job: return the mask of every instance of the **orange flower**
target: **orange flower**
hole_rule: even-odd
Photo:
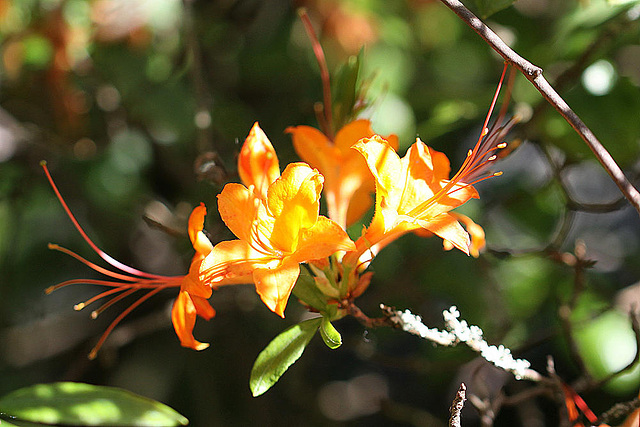
[[[193,258],[189,273],[185,276],[162,276],[141,271],[119,262],[97,247],[81,227],[63,199],[49,172],[45,162],[41,162],[43,169],[57,197],[71,220],[84,239],[99,256],[117,271],[104,268],[85,259],[70,250],[51,243],[48,248],[68,254],[98,272],[114,280],[92,279],[71,279],[45,289],[47,294],[66,286],[76,284],[91,284],[111,288],[82,303],[75,305],[74,309],[79,310],[105,297],[112,296],[107,302],[90,314],[94,319],[107,308],[119,301],[139,291],[148,291],[115,318],[108,327],[88,356],[93,359],[112,330],[134,309],[152,296],[165,289],[176,287],[180,287],[180,293],[173,306],[172,317],[174,328],[182,346],[198,350],[206,349],[210,344],[198,342],[192,334],[197,315],[209,321],[216,313],[207,300],[212,294],[212,287],[199,279],[199,268],[202,261],[213,247],[202,231],[206,209],[203,203],[195,208],[189,217],[188,232],[196,253]]]
[[[323,184],[323,178],[318,171],[303,163],[294,163],[287,166],[282,175],[269,186],[264,199],[256,197],[250,189],[241,184],[229,183],[218,196],[218,209],[223,220],[231,231],[237,236],[238,240],[224,241],[216,245],[202,263],[200,279],[215,286],[236,283],[255,283],[256,290],[267,307],[282,317],[290,294],[300,273],[299,263],[325,258],[337,251],[347,251],[355,249],[355,245],[340,226],[331,220],[319,214],[319,200]]]
[[[436,234],[468,254],[469,239],[468,235],[455,218],[447,212],[464,203],[471,198],[477,198],[478,194],[472,186],[461,182],[459,176],[452,180],[445,179],[449,174],[449,162],[445,155],[428,147],[418,139],[409,149],[401,160],[394,150],[378,135],[360,142],[354,146],[365,158],[376,181],[376,210],[371,224],[358,242],[360,254],[375,245],[384,246],[404,233],[421,228]]]
[[[307,126],[290,127],[285,130],[292,134],[294,147],[299,156],[306,162],[320,171],[325,178],[325,195],[329,217],[345,228],[357,220],[369,209],[373,202],[370,195],[375,187],[373,178],[361,156],[350,148],[362,138],[372,137],[374,133],[368,120],[356,120],[344,126],[337,134],[333,142],[317,129]],[[385,140],[393,149],[398,149],[398,137],[390,134]]]

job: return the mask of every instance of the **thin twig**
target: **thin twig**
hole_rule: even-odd
[[[323,104],[324,120],[320,124],[325,134],[329,139],[333,139],[332,110],[332,105],[330,81],[330,77],[323,49],[314,30],[310,19],[305,9],[301,8],[298,12],[300,18],[304,26],[308,36],[311,40],[314,53],[316,57],[320,70],[323,89]]]
[[[440,0],[464,21],[489,44],[489,46],[520,71],[536,88],[543,96],[563,117],[574,129],[586,143],[623,194],[640,214],[640,194],[627,178],[610,154],[581,119],[575,113],[546,80],[542,74],[543,70],[522,57],[512,49],[494,32],[458,0]]]
[[[461,412],[464,406],[464,403],[466,399],[466,385],[463,383],[461,383],[459,388],[453,401],[450,409],[449,427],[461,427]]]

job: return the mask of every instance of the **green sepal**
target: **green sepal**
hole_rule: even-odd
[[[0,398],[0,415],[2,420],[19,425],[29,425],[34,422],[40,425],[52,425],[139,426],[169,426],[188,425],[188,420],[173,409],[161,403],[118,388],[71,382],[59,382],[48,384],[39,384],[16,390]]]
[[[322,322],[320,326],[320,333],[323,340],[326,345],[331,349],[336,349],[342,345],[342,339],[340,334],[335,328],[327,317],[323,317]]]
[[[271,341],[267,346],[258,356],[251,371],[250,382],[250,388],[254,397],[256,397],[264,393],[272,387],[293,363],[297,361],[302,354],[307,345],[320,326],[323,318],[319,317],[304,321],[287,329]]]

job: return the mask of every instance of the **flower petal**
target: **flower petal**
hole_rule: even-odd
[[[393,148],[381,136],[375,135],[372,137],[361,141],[352,147],[363,155],[369,168],[373,175],[376,183],[376,204],[377,208],[382,202],[387,207],[394,209],[399,206],[401,198],[401,193],[404,186],[405,179],[403,171],[403,166],[398,155]]]
[[[171,317],[175,331],[183,347],[191,348],[195,350],[205,350],[210,344],[197,341],[193,336],[193,331],[195,324],[197,314],[201,313],[202,317],[208,320],[215,315],[215,311],[206,300],[196,297],[198,300],[197,305],[187,291],[181,291],[175,301],[173,305]]]
[[[325,258],[338,251],[352,251],[356,248],[354,243],[343,229],[335,222],[323,216],[319,216],[315,225],[311,228],[302,232],[300,236],[299,244],[295,251],[287,260],[299,263]]]
[[[364,119],[358,119],[347,124],[338,131],[335,138],[335,145],[342,153],[346,154],[351,152],[350,148],[360,140],[364,138],[371,138],[375,133],[371,127],[371,121]],[[396,150],[398,147],[398,137],[393,134],[382,138]]]
[[[200,205],[193,209],[188,221],[188,233],[193,246],[197,254],[205,255],[209,253],[213,246],[207,237],[202,231],[204,227],[204,219],[206,215],[206,208],[203,202]]]
[[[259,194],[266,198],[267,187],[280,176],[279,162],[275,151],[271,143],[256,121],[242,147],[238,160],[238,172],[242,181],[247,187],[254,186]]]
[[[267,213],[273,220],[273,228],[268,239],[277,250],[290,253],[295,249],[300,231],[312,227],[317,221],[319,209],[319,200],[323,183],[323,178],[317,170],[311,169],[306,163],[293,163],[288,165],[281,177],[269,187],[267,195]],[[261,216],[258,220],[267,223],[267,219]]]
[[[319,130],[309,126],[297,126],[293,127],[289,127],[284,131],[292,134],[293,145],[296,152],[300,157],[303,160],[313,167],[319,169],[327,177],[333,174],[335,166],[339,164],[340,154],[328,138]]]
[[[289,297],[299,275],[300,268],[298,263],[287,263],[272,269],[256,269],[253,274],[256,290],[267,307],[279,316],[284,317],[284,311]]]
[[[420,220],[416,221],[421,226],[453,244],[457,248],[469,255],[469,251],[470,239],[468,234],[454,217],[447,213],[443,213],[427,221],[425,220]]]
[[[222,219],[230,230],[239,238],[246,241],[250,241],[252,224],[255,218],[259,201],[251,191],[241,184],[234,183],[230,183],[225,185],[222,191],[218,196],[218,209]]]
[[[208,255],[203,259],[199,268],[199,279],[216,287],[232,284],[247,283],[253,283],[252,274],[255,269],[271,260],[271,258],[264,259],[264,254],[257,253],[247,242],[240,240],[231,240],[218,243]]]

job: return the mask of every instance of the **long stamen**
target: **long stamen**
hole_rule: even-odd
[[[48,180],[65,211],[80,234],[87,243],[101,258],[114,267],[131,274],[149,278],[161,278],[162,276],[152,274],[141,271],[126,265],[114,259],[103,251],[90,239],[81,226],[62,197],[62,196],[52,178],[46,164],[46,161],[41,161],[40,164],[44,171]]]
[[[95,359],[96,355],[108,336],[117,325],[130,313],[138,306],[145,301],[162,290],[166,288],[166,286],[162,286],[155,289],[144,295],[132,304],[126,309],[116,317],[105,331],[100,338],[98,342],[91,351],[88,356],[91,360]]]
[[[497,156],[491,153],[507,146],[503,143],[493,144],[510,130],[516,122],[515,120],[511,121],[504,126],[497,129],[496,127],[506,113],[506,108],[510,94],[510,88],[513,82],[513,73],[509,75],[508,91],[498,119],[490,129],[487,127],[491,116],[495,107],[506,73],[508,66],[505,62],[502,73],[487,114],[485,118],[480,136],[474,148],[469,151],[461,167],[451,179],[429,199],[424,201],[413,209],[411,210],[410,214],[417,215],[419,212],[424,211],[438,202],[442,198],[470,185],[477,183],[487,178],[500,175],[495,173],[476,179],[474,179],[472,183],[462,182],[462,179],[469,178],[479,171],[489,163],[495,160]]]
[[[123,292],[125,288],[116,287],[109,290],[96,295],[85,301],[81,303],[74,305],[74,310],[79,311],[83,309],[87,306],[98,300],[115,293]]]
[[[91,312],[91,318],[96,319],[100,313],[101,313],[114,304],[123,299],[136,292],[138,289],[133,288],[123,292],[121,294],[114,297],[105,303],[97,309]]]
[[[56,250],[64,253],[74,258],[79,261],[88,266],[92,269],[100,273],[116,279],[133,282],[141,279],[132,276],[119,273],[108,270],[87,260],[74,252],[56,244],[49,243],[48,248],[52,250]],[[155,277],[160,279],[160,276]]]

